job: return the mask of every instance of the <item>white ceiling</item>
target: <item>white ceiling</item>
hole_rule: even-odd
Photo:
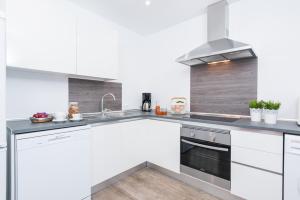
[[[174,25],[201,14],[209,4],[215,3],[220,0],[151,0],[151,6],[145,6],[145,0],[70,0],[72,1],[79,4],[79,5],[88,9],[92,10],[102,16],[111,20],[136,32],[140,34],[145,35],[157,32],[170,26]]]

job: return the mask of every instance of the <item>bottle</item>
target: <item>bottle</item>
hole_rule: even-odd
[[[159,106],[158,102],[156,102],[155,113],[157,115],[161,114],[160,113],[160,104]]]

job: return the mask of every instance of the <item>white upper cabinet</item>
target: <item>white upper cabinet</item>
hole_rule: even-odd
[[[72,74],[76,73],[76,16],[70,11],[72,10],[66,2],[59,0],[8,0],[7,5],[7,65],[13,67],[19,67],[29,69],[63,73]]]
[[[119,59],[118,51],[119,47],[118,42],[118,32],[113,29],[105,21],[96,15],[84,11],[78,15],[77,34],[77,74],[79,75],[97,77],[107,79],[118,79],[118,57]]]
[[[12,67],[68,74],[106,79],[118,79],[119,44],[118,39],[118,33],[109,22],[103,19],[99,16],[81,8],[65,0],[9,0],[6,7],[7,13],[7,65]]]

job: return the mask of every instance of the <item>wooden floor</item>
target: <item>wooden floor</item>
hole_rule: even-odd
[[[93,195],[93,200],[220,200],[202,191],[197,190],[183,183],[164,175],[159,172],[149,168],[145,168],[109,187]]]

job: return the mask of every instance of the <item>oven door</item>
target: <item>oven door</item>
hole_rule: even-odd
[[[227,189],[230,189],[230,178],[231,151],[230,146],[191,138],[181,137],[181,171],[184,173],[203,180],[214,184]]]

